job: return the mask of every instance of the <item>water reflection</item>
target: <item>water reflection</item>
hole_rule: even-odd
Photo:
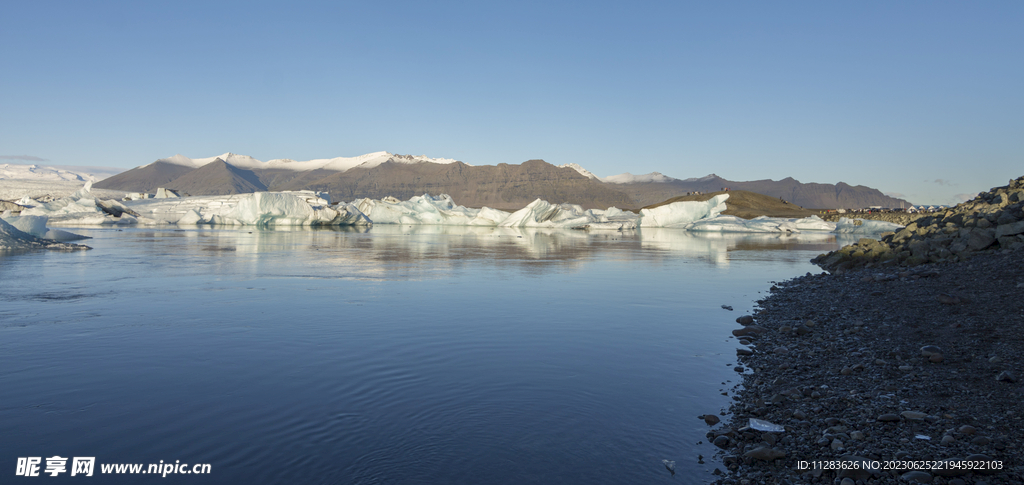
[[[430,261],[456,267],[470,261],[503,266],[518,266],[533,271],[546,262],[555,263],[561,268],[599,256],[657,263],[665,257],[683,257],[718,266],[728,266],[732,260],[787,258],[830,251],[857,240],[858,236],[807,232],[796,234],[754,234],[690,232],[678,229],[650,228],[630,232],[460,226],[379,225],[372,227],[337,227],[329,228],[283,227],[270,229],[244,228],[131,228],[111,239],[109,229],[82,229],[78,231],[96,237],[92,245],[117,244],[148,245],[160,254],[213,258],[208,265],[224,258],[248,259],[254,268],[287,265],[296,258],[315,258],[318,268],[356,275],[372,275],[396,271],[406,273],[414,270],[417,262]]]

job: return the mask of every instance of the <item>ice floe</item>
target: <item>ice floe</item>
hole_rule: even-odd
[[[186,225],[209,224],[271,226],[325,226],[382,224],[503,227],[508,228],[554,228],[621,231],[648,228],[674,228],[698,232],[776,233],[827,232],[859,234],[878,233],[895,229],[901,226],[885,222],[842,219],[838,224],[827,222],[815,216],[799,219],[760,217],[749,220],[721,214],[727,207],[728,194],[722,194],[705,201],[683,201],[643,210],[638,214],[611,207],[605,210],[586,209],[574,204],[555,204],[539,199],[512,213],[485,207],[477,209],[458,205],[447,194],[415,196],[404,202],[392,197],[380,199],[359,199],[349,203],[332,204],[320,194],[310,191],[268,192],[215,196],[153,198],[125,201],[103,200],[92,197],[89,183],[70,197],[51,202],[19,201],[35,207],[23,210],[22,216],[47,216],[50,224],[171,224]]]
[[[400,201],[392,197],[376,200],[367,198],[356,200],[352,204],[371,221],[376,224],[439,225],[472,226],[496,226],[509,216],[509,212],[488,208],[474,209],[456,205],[449,195],[430,196],[426,194],[422,196],[415,196],[406,201]]]
[[[67,250],[90,249],[86,246],[56,241],[48,239],[40,238],[21,230],[0,218],[0,251],[13,251],[35,249],[50,249]]]
[[[859,219],[841,218],[835,227],[834,232],[839,233],[847,233],[866,234],[879,233],[891,231],[897,231],[905,226],[889,222],[877,220],[865,220]]]
[[[39,238],[63,242],[80,240],[90,238],[58,229],[51,229],[47,227],[48,218],[45,216],[19,216],[3,215],[0,219],[23,232]]]
[[[726,209],[726,201],[730,195],[722,194],[713,197],[707,201],[687,201],[677,202],[650,209],[641,209],[640,214],[640,227],[683,227],[699,220],[713,218],[717,216]]]

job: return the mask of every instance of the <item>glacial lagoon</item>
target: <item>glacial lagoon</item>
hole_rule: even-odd
[[[74,252],[31,252],[0,255],[0,458],[9,477],[19,457],[96,457],[95,483],[340,483],[353,484],[702,483],[719,466],[699,415],[727,408],[735,381],[735,318],[751,311],[773,282],[819,270],[808,259],[861,237],[830,234],[727,234],[655,229],[621,233],[479,227],[377,226],[371,228],[277,229],[194,227],[73,228],[93,250]],[[210,475],[137,476],[101,474],[102,463],[210,463]],[[662,465],[664,459],[676,461],[675,478]],[[64,472],[57,481],[83,481]]]

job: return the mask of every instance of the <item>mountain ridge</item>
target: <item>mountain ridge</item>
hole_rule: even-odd
[[[641,175],[623,174],[600,178],[577,164],[553,165],[542,160],[529,160],[520,164],[472,165],[457,160],[395,154],[384,151],[357,156],[305,161],[277,159],[266,162],[229,152],[217,157],[193,159],[179,155],[158,160],[108,178],[96,184],[97,188],[153,193],[158,187],[174,189],[190,195],[215,195],[263,190],[292,190],[311,189],[329,192],[335,200],[393,197],[406,199],[415,195],[447,193],[461,204],[471,207],[486,206],[505,210],[521,208],[538,197],[554,203],[575,203],[587,208],[605,208],[613,206],[625,209],[635,209],[694,192],[713,192],[727,189],[744,190],[778,198],[805,207],[819,209],[854,208],[874,206],[893,207],[908,206],[909,202],[887,196],[874,188],[844,184],[803,183],[790,176],[779,180],[731,181],[712,174],[698,178],[678,179],[656,172]]]

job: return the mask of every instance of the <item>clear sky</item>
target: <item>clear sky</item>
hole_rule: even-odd
[[[536,157],[555,164],[578,163],[600,176],[657,171],[680,179],[714,173],[731,180],[795,177],[802,182],[866,184],[921,204],[951,203],[1024,174],[1024,2],[861,1],[853,2],[335,2],[38,2],[5,2],[0,10],[0,162],[133,167],[178,153],[198,159],[231,151],[264,160],[330,158],[379,151],[458,159],[474,165],[517,163]]]

